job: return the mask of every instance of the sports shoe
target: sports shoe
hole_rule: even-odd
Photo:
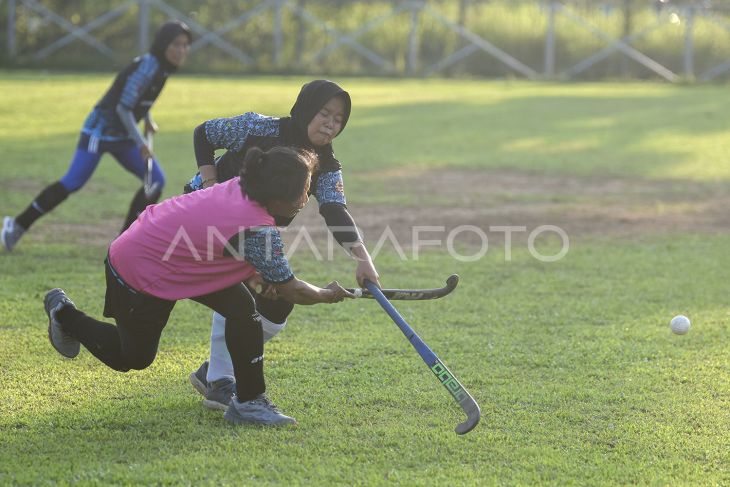
[[[189,380],[198,393],[199,393],[205,397],[208,385],[207,380],[207,373],[209,364],[209,360],[206,359],[201,365],[195,372],[190,373]]]
[[[12,251],[26,230],[16,223],[14,218],[6,216],[3,221],[3,227],[0,235],[0,239],[3,245],[8,252]]]
[[[231,397],[235,394],[236,388],[236,384],[235,379],[226,377],[209,383],[207,381],[207,376],[209,361],[205,360],[197,370],[189,375],[190,382],[199,394],[205,397],[203,404],[210,409],[227,410]]]
[[[80,353],[80,342],[64,331],[61,324],[57,319],[56,316],[59,311],[68,306],[75,308],[74,304],[66,295],[62,289],[56,288],[49,291],[44,298],[44,307],[49,320],[48,333],[49,339],[53,347],[63,356],[69,358],[74,358]]]
[[[209,383],[205,393],[205,398],[203,401],[203,405],[211,409],[223,410],[227,410],[236,391],[236,384],[235,379],[226,377]]]
[[[268,398],[265,394],[261,394],[254,399],[244,402],[239,402],[235,396],[231,399],[231,405],[227,410],[224,417],[228,421],[236,424],[249,423],[267,425],[274,425],[297,424],[295,419],[281,413],[278,409]]]

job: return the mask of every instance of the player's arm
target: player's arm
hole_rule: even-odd
[[[144,132],[146,136],[149,133],[154,134],[158,132],[159,128],[153,118],[150,110],[149,109],[145,115],[144,122]]]
[[[206,188],[217,182],[217,173],[214,161],[216,146],[207,138],[205,127],[208,122],[204,122],[195,128],[194,133],[194,151],[200,177],[202,182],[201,187]]]
[[[245,231],[244,252],[245,259],[259,272],[265,283],[275,286],[277,296],[295,304],[308,305],[323,303],[332,303],[339,302],[346,298],[354,298],[354,296],[343,288],[334,280],[323,289],[295,277],[284,254],[283,243],[276,227],[266,227],[255,230],[249,230]]]
[[[343,301],[346,298],[354,298],[355,296],[340,286],[337,281],[333,281],[324,288],[320,288],[300,279],[293,277],[291,280],[283,284],[276,285],[276,291],[278,296],[286,300],[295,304],[306,305],[310,305],[322,303],[335,303]]]
[[[128,135],[140,149],[144,158],[153,156],[150,149],[146,144],[144,137],[140,132],[135,119],[133,111],[140,99],[142,95],[149,86],[153,79],[155,74],[159,67],[159,63],[154,56],[148,55],[142,57],[134,72],[130,73],[125,82],[119,102],[116,107],[116,112],[125,128]]]
[[[367,279],[380,285],[379,276],[369,253],[364,244],[355,222],[347,209],[342,174],[341,170],[320,173],[318,177],[315,192],[316,198],[320,206],[319,211],[325,220],[327,226],[335,239],[357,262],[356,273],[356,278],[359,285],[364,287],[364,280]]]
[[[253,112],[248,112],[239,116],[228,118],[221,118],[209,120],[199,125],[194,131],[194,150],[202,187],[208,187],[218,182],[218,174],[215,162],[215,150],[224,149],[234,152],[241,152],[249,136],[254,135],[274,135],[278,133],[278,119],[261,115]]]

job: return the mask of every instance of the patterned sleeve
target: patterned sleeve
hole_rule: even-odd
[[[346,200],[344,192],[344,188],[342,172],[340,169],[336,171],[326,172],[320,174],[317,180],[315,196],[320,206],[324,205],[326,203],[338,203],[346,205]]]
[[[279,133],[279,118],[265,116],[252,112],[248,112],[237,117],[213,119],[205,122],[205,133],[208,140],[216,149],[224,148],[231,151],[240,151],[243,147],[247,139],[251,135],[262,136],[277,136]]]
[[[245,258],[261,275],[265,281],[274,284],[282,284],[287,282],[295,277],[285,256],[282,239],[278,230],[274,227],[264,227],[253,231],[246,231],[244,246],[244,254]]]
[[[141,59],[136,69],[127,77],[120,99],[120,104],[129,110],[133,110],[142,95],[152,81],[159,67],[159,63],[153,55],[145,54]]]

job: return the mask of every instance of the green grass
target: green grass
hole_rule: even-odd
[[[455,294],[437,302],[396,303],[399,310],[477,399],[483,410],[483,421],[471,434],[459,438],[452,431],[462,414],[387,316],[371,300],[296,309],[286,330],[267,346],[267,382],[272,399],[301,423],[296,429],[235,428],[201,406],[186,377],[207,355],[210,317],[205,308],[190,302],[179,302],[163,335],[157,361],[146,371],[121,374],[106,368],[84,350],[76,361],[63,361],[47,342],[42,297],[49,288],[62,285],[84,311],[101,317],[106,228],[111,240],[137,183],[106,157],[90,183],[35,227],[14,253],[0,256],[0,484],[80,484],[477,485],[723,485],[730,482],[730,360],[727,353],[730,311],[726,270],[730,265],[730,231],[719,227],[712,235],[640,234],[629,240],[597,236],[571,239],[569,256],[556,263],[539,263],[518,240],[507,263],[500,244],[493,242],[486,257],[474,263],[459,262],[440,251],[422,252],[420,259],[402,262],[386,251],[377,257],[378,267],[387,286],[435,286],[452,271],[463,278]],[[345,166],[350,206],[404,200],[417,192],[403,175],[399,196],[374,175],[379,171],[505,170],[550,176],[604,177],[728,185],[725,88],[629,84],[544,85],[523,83],[355,80],[341,80],[354,96],[353,118],[335,148]],[[0,78],[0,140],[4,185],[0,197],[1,213],[18,212],[42,186],[64,172],[84,114],[106,87],[109,77],[4,73]],[[161,129],[155,147],[171,182],[165,194],[174,195],[193,170],[191,130],[204,119],[249,109],[272,114],[286,114],[302,79],[172,78],[154,112]],[[321,285],[334,277],[351,285],[352,264],[339,254],[333,263],[318,264],[304,251],[292,259],[298,276]],[[670,334],[668,322],[675,314],[688,314],[694,326],[684,338]],[[542,254],[556,251],[554,242],[537,241]]]

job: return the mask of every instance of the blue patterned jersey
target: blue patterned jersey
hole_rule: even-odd
[[[346,200],[344,192],[343,176],[341,170],[318,173],[316,183],[310,187],[314,187],[314,194],[320,206],[329,203],[336,203],[346,205]]]
[[[206,139],[216,149],[225,149],[229,152],[216,159],[215,163],[218,169],[218,181],[222,182],[238,175],[241,168],[246,149],[252,146],[257,146],[265,150],[275,146],[285,145],[279,139],[281,119],[252,112],[248,112],[234,117],[213,119],[205,122],[204,126]],[[313,174],[309,192],[315,196],[320,206],[327,203],[334,203],[346,205],[343,182],[342,172],[338,163],[330,167],[321,168]],[[191,179],[186,187],[187,192],[202,189],[202,179],[198,173]]]
[[[217,149],[226,149],[230,151],[239,152],[243,149],[250,136],[275,137],[279,135],[279,118],[265,116],[252,112],[248,112],[239,116],[228,118],[221,118],[210,120],[205,123],[205,131],[208,141]]]
[[[159,61],[154,55],[148,53],[135,60],[117,75],[113,84],[86,119],[82,129],[82,133],[107,141],[116,141],[130,139],[126,129],[116,112],[116,108],[119,103],[133,112],[136,121],[140,120],[146,115],[163,88],[169,73],[164,70]]]
[[[287,282],[294,278],[294,275],[285,256],[283,243],[279,231],[274,227],[265,227],[252,231],[250,230],[246,231],[244,239],[244,256],[247,261],[252,264],[266,282],[274,284],[282,284]]]

